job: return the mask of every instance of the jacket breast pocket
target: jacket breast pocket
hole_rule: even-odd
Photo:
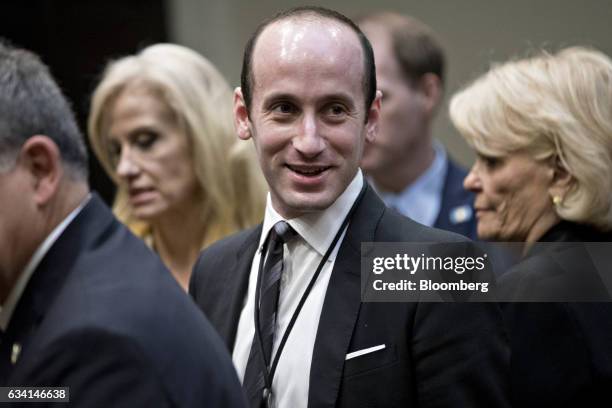
[[[352,351],[347,354],[347,359],[344,364],[344,378],[355,375],[386,366],[391,365],[397,361],[397,353],[395,344],[391,343],[385,343],[384,348],[373,346],[373,347]]]

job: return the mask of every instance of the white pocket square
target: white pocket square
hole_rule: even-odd
[[[386,345],[384,344],[383,344],[371,347],[352,352],[347,354],[345,360],[349,360],[353,358],[357,357],[374,352],[384,349],[385,349]]]

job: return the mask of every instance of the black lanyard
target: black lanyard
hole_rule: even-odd
[[[363,186],[359,194],[337,232],[333,240],[319,264],[300,300],[282,337],[272,363],[270,367],[267,363],[263,350],[263,343],[260,330],[259,319],[260,289],[264,258],[267,252],[267,248],[270,242],[267,239],[260,258],[256,288],[254,314],[256,340],[258,344],[260,354],[264,368],[264,374],[265,386],[264,395],[268,406],[270,406],[272,385],[272,381],[282,352],[286,342],[303,306],[317,279],[322,269],[338,242],[349,222],[358,204],[361,200],[366,190],[367,183],[364,181]]]

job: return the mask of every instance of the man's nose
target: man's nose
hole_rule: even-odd
[[[319,132],[319,127],[315,115],[304,115],[299,133],[293,140],[293,147],[306,157],[315,157],[321,153],[325,148],[325,141]]]
[[[477,167],[477,163],[474,163],[469,172],[465,178],[463,182],[464,189],[473,192],[478,192],[482,190],[482,183],[478,173]]]

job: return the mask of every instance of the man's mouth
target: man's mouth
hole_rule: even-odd
[[[316,166],[308,165],[310,166],[295,165],[291,165],[287,164],[286,167],[292,171],[303,176],[312,177],[318,176],[327,170],[331,168],[331,166]]]

